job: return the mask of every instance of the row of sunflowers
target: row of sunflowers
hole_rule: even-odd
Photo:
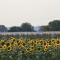
[[[60,38],[51,38],[47,39],[41,38],[32,38],[22,37],[18,38],[16,37],[8,37],[10,38],[2,39],[0,41],[0,60],[60,60]]]
[[[13,37],[9,38],[9,40],[0,40],[0,52],[9,51],[11,51],[15,48],[17,48],[22,50],[26,53],[30,53],[38,51],[45,51],[45,52],[49,50],[50,50],[51,47],[60,47],[60,38],[50,39],[51,40],[45,39],[47,40],[41,39],[27,39],[27,40],[22,38],[22,37],[19,39],[17,39]]]

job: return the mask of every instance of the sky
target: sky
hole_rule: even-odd
[[[48,21],[52,21],[57,19],[60,20],[60,0],[0,0],[0,25],[4,25],[8,27],[15,26],[20,26],[22,23],[27,22],[31,23],[33,26],[37,26],[46,25],[50,22]]]

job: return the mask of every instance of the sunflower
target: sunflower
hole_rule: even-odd
[[[36,39],[35,42],[37,44],[39,44],[39,39]]]
[[[44,39],[36,39],[35,41],[36,45],[39,44],[41,44],[42,46],[43,40]]]
[[[3,46],[5,43],[4,39],[3,41],[2,39],[0,42],[0,46],[1,44]]]
[[[5,49],[8,51],[8,52],[12,50],[12,47],[10,46]]]
[[[12,37],[8,40],[11,42],[15,42],[16,40],[16,38]]]
[[[6,42],[4,46],[2,47],[5,47],[6,52],[7,51],[11,51],[13,46],[12,45],[10,42]]]
[[[14,42],[13,45],[13,47],[16,47],[17,46],[17,42]]]
[[[4,41],[0,43],[3,47],[5,43],[5,42]]]
[[[26,43],[24,42],[26,41],[20,40],[17,42],[18,47],[24,47]]]
[[[31,40],[27,42],[30,46],[35,46],[35,41],[33,40]]]
[[[7,42],[5,43],[6,47],[12,46],[11,45],[11,43]]]
[[[33,49],[31,48],[27,48],[25,49],[26,53],[32,53]]]
[[[30,46],[30,47],[33,51],[35,48],[34,46]]]
[[[43,45],[44,41],[42,40],[39,41],[40,45]]]
[[[52,46],[52,41],[50,40],[48,41],[47,42],[48,46]]]
[[[0,45],[0,51],[2,49],[2,45]]]
[[[54,46],[55,46],[55,40],[57,39],[51,39],[51,45]]]
[[[4,50],[8,47],[5,45],[1,47],[3,48],[1,49],[5,49]]]
[[[60,40],[56,40],[55,42],[57,46],[58,44],[60,47]]]
[[[43,41],[43,46],[46,46],[47,45],[47,41]]]
[[[42,50],[41,47],[37,46],[36,48],[35,46],[35,51],[40,52]]]
[[[50,46],[46,45],[44,47],[44,51],[47,51],[49,47]]]

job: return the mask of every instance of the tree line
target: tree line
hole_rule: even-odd
[[[21,26],[13,26],[8,29],[5,25],[0,25],[0,32],[35,32],[34,28],[35,27],[30,24],[31,23],[26,22],[24,23],[22,23]],[[52,21],[51,21],[47,24],[49,25],[41,26],[39,27],[39,31],[60,31],[60,20],[54,20]]]
[[[49,25],[44,26],[40,26],[42,27],[42,31],[60,31],[60,20],[55,20],[51,21],[47,24]]]
[[[13,26],[8,29],[6,26],[2,25],[0,25],[0,32],[33,32],[34,30],[33,26],[29,23],[27,21],[26,23],[22,23],[22,25],[20,26]]]

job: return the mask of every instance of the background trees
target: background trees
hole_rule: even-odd
[[[41,26],[41,28],[39,28],[43,30],[41,31],[60,31],[60,20],[53,20],[55,21],[50,21],[47,26]]]
[[[17,26],[15,26],[11,27],[8,31],[9,32],[19,32],[23,30],[21,28]]]
[[[29,23],[23,23],[21,26],[22,31],[25,32],[30,32],[34,31],[33,26]]]
[[[39,31],[49,31],[49,26],[48,25],[46,26],[41,26],[41,29],[40,27]]]
[[[3,25],[0,25],[0,32],[34,32],[35,31],[39,32],[40,31],[41,32],[41,31],[60,31],[60,20],[54,20],[54,21],[51,21],[48,23],[48,25],[40,26],[39,27],[36,27],[36,28],[29,23],[26,22],[26,23],[22,23],[21,26],[12,26],[12,27],[10,27],[9,29],[6,26]],[[35,28],[35,29],[34,29]],[[37,30],[38,30],[38,31]]]
[[[0,32],[7,32],[8,31],[7,27],[3,26],[5,25],[0,25]]]
[[[49,25],[49,30],[52,31],[60,31],[60,20],[56,20],[49,22],[48,27]]]
[[[11,28],[7,31],[9,32],[30,32],[34,31],[33,26],[29,23],[22,23],[22,25],[18,27],[18,26],[9,27]]]

